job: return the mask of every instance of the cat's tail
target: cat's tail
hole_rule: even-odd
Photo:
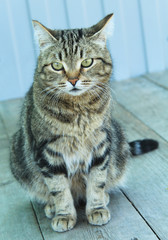
[[[140,155],[154,150],[158,148],[159,144],[156,140],[150,139],[146,139],[142,140],[137,140],[130,142],[129,142],[131,154],[134,156]]]

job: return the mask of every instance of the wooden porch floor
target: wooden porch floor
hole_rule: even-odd
[[[111,213],[112,219],[107,225],[100,227],[90,226],[87,222],[83,209],[78,209],[78,221],[76,227],[72,230],[68,232],[59,234],[54,232],[50,226],[50,222],[45,216],[42,207],[31,201],[12,176],[9,167],[9,140],[11,136],[16,130],[20,107],[22,100],[20,99],[5,101],[0,103],[0,192],[0,239],[3,240],[43,240],[67,239],[94,240],[105,240],[109,239],[116,240],[154,240],[159,239],[164,240],[168,240],[168,72],[162,72],[164,73],[152,74],[121,82],[113,82],[113,88],[115,95],[115,99],[119,103],[115,105],[115,114],[125,128],[130,141],[142,138],[153,138],[158,140],[160,145],[158,150],[130,160],[128,177],[126,187],[111,194],[111,201],[109,206]]]

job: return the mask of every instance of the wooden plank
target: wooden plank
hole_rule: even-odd
[[[21,189],[19,185],[15,182],[10,184],[6,185],[0,187],[0,200],[1,204],[0,213],[0,239],[3,240],[11,239],[14,240],[28,240],[26,239],[33,240],[41,240],[43,239],[39,230],[39,227],[36,221],[30,202],[23,191]]]
[[[167,222],[168,217],[167,213],[168,205],[168,177],[167,173],[168,169],[168,143],[161,138],[148,127],[143,124],[138,120],[133,117],[130,113],[120,106],[116,107],[115,115],[117,119],[121,119],[122,124],[127,130],[127,134],[130,141],[137,139],[148,138],[152,138],[158,140],[160,145],[158,150],[138,157],[136,157],[130,160],[129,169],[128,179],[126,188],[124,190],[125,193],[130,200],[142,215],[159,237],[162,240],[167,240],[168,233]],[[138,103],[136,107],[138,108]]]
[[[20,185],[16,181],[13,176],[10,170],[9,163],[9,143],[4,148],[0,147],[0,166],[1,164],[0,173],[0,200],[1,204],[0,213],[0,239],[3,240],[9,239],[18,240],[22,240],[33,239],[42,240],[43,238],[41,235],[37,221],[29,199],[25,194]],[[10,116],[10,118],[12,114],[14,115],[13,111]],[[14,129],[17,128],[15,124]]]
[[[24,99],[13,99],[15,100],[5,101],[1,102],[0,105],[0,113],[2,117],[3,121],[5,125],[6,130],[9,136],[12,136],[15,132],[17,129],[17,124],[19,120],[20,113],[21,107],[23,100]]]
[[[115,82],[112,83],[112,88],[115,93],[117,97],[117,101],[124,106],[127,110],[131,112],[160,135],[168,141],[168,110],[167,106],[168,100],[168,91],[147,80],[143,78],[138,78],[136,79],[132,79],[117,83]]]
[[[9,144],[9,140],[8,137],[4,137],[6,138],[0,138],[0,150],[6,148],[8,148]]]
[[[160,86],[164,87],[164,88],[168,89],[168,70],[160,72],[152,73],[142,76],[144,77]]]
[[[52,230],[50,224],[50,220],[45,217],[43,209],[38,205],[34,203],[34,207],[36,211],[38,220],[43,234],[46,240],[54,240],[58,238],[59,240],[72,239],[80,239],[85,240],[89,239],[93,240],[102,239],[124,240],[127,239],[132,240],[130,239],[156,240],[157,238],[146,224],[139,215],[132,205],[123,195],[119,190],[118,192],[111,194],[111,201],[109,206],[112,218],[110,222],[106,225],[100,227],[92,226],[87,222],[84,209],[78,209],[78,220],[76,225],[74,229],[70,231],[63,233],[57,233]]]
[[[0,116],[0,139],[2,139],[6,138],[6,133],[5,126],[3,120],[1,116],[1,113]]]
[[[9,148],[3,148],[5,149],[0,149],[0,163],[1,167],[0,172],[0,187],[10,183],[14,181],[14,179],[10,170],[9,163]]]
[[[5,126],[5,125],[1,116],[1,113],[0,115],[0,150],[5,148],[8,147],[9,143],[9,141]]]

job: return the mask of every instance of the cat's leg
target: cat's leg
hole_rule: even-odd
[[[97,225],[102,225],[107,223],[110,219],[110,213],[107,207],[107,205],[109,202],[109,197],[107,193],[106,194],[105,189],[107,174],[107,170],[106,168],[105,170],[103,166],[99,167],[93,167],[91,170],[87,180],[87,192],[86,190],[87,199],[86,212],[87,218],[90,224]]]
[[[44,210],[46,217],[52,219],[55,215],[55,207],[53,199],[51,195],[50,195],[47,203],[44,209]]]
[[[45,177],[45,181],[49,189],[50,193],[50,198],[48,203],[45,208],[45,212],[48,217],[52,217],[54,214],[54,216],[51,223],[53,230],[59,232],[63,232],[72,229],[76,223],[76,212],[73,201],[69,185],[68,180],[64,174],[58,174],[51,177]]]
[[[107,183],[107,173],[109,165],[111,154],[111,132],[106,128],[104,128],[99,131],[96,132],[96,136],[97,146],[94,150],[93,153],[92,160],[89,173],[87,178],[86,199],[87,197],[86,213],[89,223],[95,225],[102,225],[107,223],[110,219],[110,213],[107,207],[107,206],[109,202],[109,196],[107,192],[105,191]]]

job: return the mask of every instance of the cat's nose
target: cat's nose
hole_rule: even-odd
[[[76,82],[80,79],[78,78],[69,78],[68,80],[74,87],[76,84]]]

